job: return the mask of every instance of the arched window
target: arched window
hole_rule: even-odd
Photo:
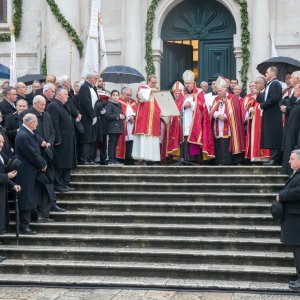
[[[12,20],[12,0],[0,0],[0,32],[6,32],[9,30],[9,26]]]

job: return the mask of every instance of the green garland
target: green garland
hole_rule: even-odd
[[[74,42],[77,47],[81,58],[83,54],[84,45],[83,43],[77,34],[75,30],[72,26],[65,18],[60,11],[60,10],[55,1],[53,0],[46,0],[52,12],[58,21],[67,32],[69,36]]]
[[[241,23],[241,27],[242,31],[241,35],[241,39],[242,61],[242,66],[240,71],[239,72],[241,76],[241,80],[243,83],[243,89],[247,91],[248,71],[250,63],[250,52],[248,48],[248,46],[250,42],[250,33],[248,29],[249,20],[248,13],[248,8],[247,1],[245,0],[235,0],[236,3],[240,5]]]
[[[40,69],[41,73],[42,74],[46,76],[47,74],[47,57],[46,46],[45,48],[44,56],[43,58]]]
[[[241,27],[242,31],[241,38],[242,60],[243,62],[241,70],[239,72],[241,76],[241,80],[243,83],[243,88],[246,88],[248,77],[247,73],[249,68],[250,60],[250,53],[248,47],[250,40],[250,34],[248,30],[248,26],[249,20],[247,8],[247,0],[233,0],[240,5],[241,21]],[[153,33],[153,27],[155,16],[155,11],[158,5],[159,0],[152,0],[147,13],[146,31],[145,42],[145,47],[146,71],[147,75],[155,73],[155,67],[153,63],[152,45]]]
[[[146,29],[145,44],[145,48],[146,50],[145,53],[146,64],[147,63],[145,70],[146,69],[147,76],[155,73],[155,67],[153,63],[152,47],[153,31],[153,25],[155,17],[155,11],[158,5],[159,0],[152,0],[152,1],[148,10],[147,15]]]
[[[22,0],[13,0],[13,21],[15,38],[17,38],[20,36],[22,24]],[[4,34],[0,34],[0,42],[6,42],[10,41],[10,33],[6,33]]]

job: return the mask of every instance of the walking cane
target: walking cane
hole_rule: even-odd
[[[20,223],[19,214],[19,209],[18,196],[18,192],[16,192],[15,201],[15,207],[16,229],[16,243],[17,247],[19,243],[19,227]]]

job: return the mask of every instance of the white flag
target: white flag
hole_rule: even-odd
[[[276,49],[274,41],[271,34],[270,33],[271,45],[271,57],[278,57],[277,49]]]
[[[11,32],[11,46],[10,63],[10,80],[9,82],[10,86],[15,86],[17,82],[16,67],[16,48],[15,37],[13,32]]]
[[[102,18],[100,12],[100,0],[92,0],[90,25],[88,39],[87,38],[86,48],[82,73],[82,77],[85,78],[88,73],[94,72],[101,73],[107,65],[107,58],[106,53],[104,35],[103,36]]]

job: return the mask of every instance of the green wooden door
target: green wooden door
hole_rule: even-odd
[[[182,75],[184,71],[188,69],[192,69],[193,63],[192,58],[193,54],[193,50],[192,46],[188,45],[176,44],[174,43],[164,42],[164,46],[162,64],[161,71],[161,89],[167,90],[171,89],[173,85],[177,80],[182,81]]]

